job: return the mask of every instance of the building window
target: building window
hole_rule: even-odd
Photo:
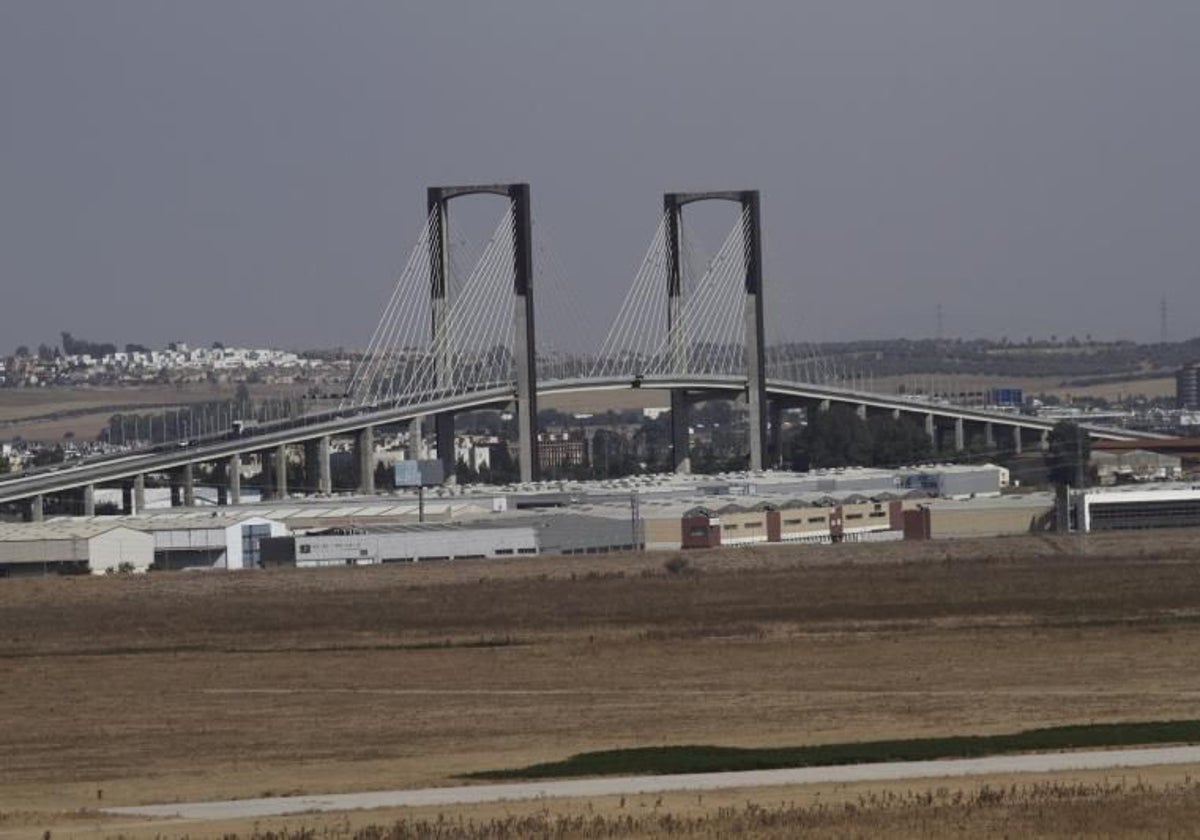
[[[299,554],[311,554],[312,548],[311,544],[303,544],[299,546]]]
[[[270,525],[243,525],[241,531],[243,568],[256,568],[260,566],[261,558],[261,551],[260,542],[262,538],[269,537],[271,532]]]

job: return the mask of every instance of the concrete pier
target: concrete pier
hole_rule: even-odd
[[[286,499],[288,495],[287,454],[287,447],[283,443],[274,448],[272,456],[273,476],[273,499]]]
[[[317,492],[322,495],[328,496],[332,494],[332,481],[330,461],[331,445],[331,437],[327,435],[320,438],[318,442],[317,483]]]
[[[185,465],[182,470],[182,479],[183,505],[186,507],[195,507],[195,499],[194,465],[189,463]]]
[[[227,464],[226,473],[229,503],[235,505],[239,504],[241,500],[241,476],[242,458],[240,454],[234,454],[229,457]]]
[[[371,495],[375,494],[374,469],[374,436],[372,427],[366,427],[358,432],[355,443],[355,447],[357,459],[359,484],[359,492],[364,495]],[[439,459],[446,463],[445,453],[439,450]],[[450,457],[453,465],[453,448],[451,440]],[[443,445],[439,438],[439,446]]]

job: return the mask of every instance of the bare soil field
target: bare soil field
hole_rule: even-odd
[[[1059,724],[1191,718],[1200,704],[1200,532],[1163,532],[1062,541],[1036,537],[954,542],[771,548],[689,554],[682,574],[665,570],[665,554],[571,558],[528,558],[356,569],[0,580],[0,834],[120,830],[87,810],[109,805],[454,784],[460,774],[554,760],[585,750],[672,744],[778,746],[928,735],[998,733]],[[838,823],[841,833],[874,834],[869,824]],[[204,837],[209,829],[191,824],[177,832]],[[1169,794],[1195,807],[1195,791]],[[253,825],[220,828],[249,835]]]
[[[558,394],[550,394],[539,397],[539,405],[544,408],[551,408],[566,413],[587,412],[602,414],[610,410],[616,411],[639,410],[645,408],[668,408],[670,403],[670,395],[668,391],[649,388],[632,390],[620,390]]]

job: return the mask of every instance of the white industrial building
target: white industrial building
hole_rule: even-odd
[[[1144,486],[1087,490],[1074,496],[1075,523],[1085,531],[1114,530],[1135,530],[1180,527],[1200,527],[1200,485],[1160,485],[1149,489]]]
[[[263,543],[263,565],[290,565],[310,567],[485,558],[546,554],[591,554],[633,550],[641,546],[641,539],[628,522],[597,516],[558,513],[550,515],[489,522],[420,524],[389,527],[338,527],[282,539],[270,539]]]
[[[21,574],[70,573],[120,571],[199,569],[241,570],[260,567],[262,539],[290,534],[288,527],[279,521],[245,512],[227,515],[211,510],[177,509],[173,512],[141,517],[56,518],[42,523],[0,523],[0,576]]]
[[[288,529],[282,522],[245,513],[226,516],[208,509],[208,511],[124,519],[129,527],[144,531],[152,538],[155,569],[164,570],[198,568],[228,570],[258,569],[261,564],[261,539],[288,535]]]
[[[364,565],[394,562],[410,562],[537,554],[536,534],[531,526],[498,527],[482,525],[467,528],[437,524],[386,529],[337,528],[327,531],[297,536],[281,545],[282,553],[277,555],[269,548],[266,560],[269,565],[289,565],[292,558],[296,567],[314,567],[340,565]]]
[[[154,558],[154,540],[149,534],[113,521],[67,520],[38,523],[0,523],[0,577],[32,575],[124,572],[144,572],[151,566]]]

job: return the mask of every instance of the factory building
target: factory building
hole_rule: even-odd
[[[537,554],[537,545],[533,527],[522,525],[511,527],[463,527],[453,524],[433,523],[407,526],[340,527],[287,537],[269,538],[263,542],[263,564],[268,567],[295,566],[302,568],[458,559]]]
[[[1054,524],[1054,499],[1051,493],[1040,492],[992,498],[970,500],[962,499],[931,499],[920,502],[915,506],[916,512],[922,514],[920,529],[913,531],[912,510],[906,510],[905,515],[910,521],[906,523],[906,538],[945,539],[981,538],[1051,531]]]
[[[1189,528],[1200,527],[1200,486],[1177,485],[1157,487],[1152,489],[1132,488],[1090,490],[1077,494],[1074,499],[1075,523],[1081,523],[1083,531],[1156,529],[1161,528]]]
[[[897,476],[898,488],[903,491],[921,490],[940,497],[960,499],[999,495],[1001,489],[1010,485],[1009,471],[1003,467],[989,464],[984,466],[959,469],[916,470],[900,472]]]
[[[899,539],[903,536],[903,501],[896,499],[870,499],[852,495],[842,502],[829,497],[819,497],[811,502],[795,499],[776,504],[764,501],[747,509],[731,503],[714,511],[703,507],[696,507],[684,512],[681,519],[680,545],[684,548],[702,548],[722,546],[743,546],[764,543],[807,543],[822,544]]]
[[[441,523],[364,527],[338,527],[287,537],[275,537],[262,540],[262,565],[310,567],[489,558],[547,554],[592,554],[634,550],[641,547],[640,536],[631,522],[607,518],[569,514],[551,515],[469,523]]]
[[[18,557],[34,560],[16,571],[69,568],[107,569],[105,539],[95,542],[96,561],[87,547],[67,553],[58,546],[35,547],[34,542],[61,543],[61,531],[75,523],[101,531],[117,527],[143,534],[150,542],[150,561],[132,560],[134,568],[239,570],[268,565],[312,566],[531,555],[571,555],[708,545],[740,546],[774,542],[821,543],[898,538],[904,531],[903,514],[924,504],[930,508],[922,534],[933,538],[1035,530],[1048,501],[996,498],[1008,481],[1007,471],[992,465],[970,466],[929,465],[898,470],[834,469],[806,473],[736,473],[717,476],[639,476],[603,482],[549,482],[508,487],[436,488],[422,507],[414,496],[279,501],[247,507],[177,508],[134,516],[52,521],[30,527]],[[930,497],[940,494],[965,499],[960,503]]]
[[[176,570],[194,568],[229,570],[243,570],[261,567],[261,542],[266,538],[285,535],[289,532],[284,523],[254,515],[228,516],[207,512],[200,515],[160,516],[131,521],[131,526],[145,531],[152,536],[154,544],[154,567],[158,570]]]
[[[1170,481],[1180,478],[1183,472],[1182,458],[1178,455],[1139,449],[1110,451],[1102,449],[1094,449],[1090,456],[1090,465],[1095,469],[1098,483],[1104,485],[1139,483],[1153,481]]]
[[[222,516],[210,511],[139,517],[60,518],[41,523],[0,523],[0,575],[123,571],[168,570],[195,568],[230,570],[258,568],[262,538],[285,535],[289,530],[282,523],[254,515]]]
[[[56,520],[44,523],[0,523],[0,577],[30,576],[52,574],[99,574],[115,572],[144,572],[151,566],[153,559],[153,540],[150,535],[114,522],[94,522],[86,520]]]

